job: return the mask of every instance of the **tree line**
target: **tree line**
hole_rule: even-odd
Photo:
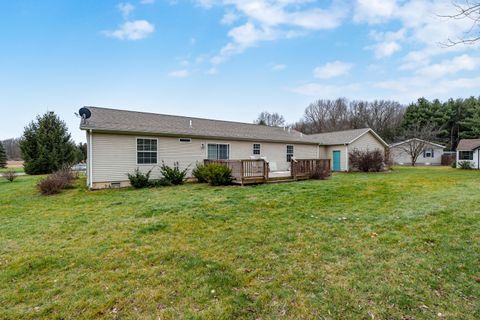
[[[324,99],[318,100],[307,106],[301,119],[297,122],[289,125],[293,128],[305,134],[310,134],[370,127],[389,143],[415,138],[429,140],[447,145],[447,149],[454,150],[461,138],[480,138],[480,97],[471,97],[466,99],[452,99],[442,102],[438,99],[430,100],[422,98],[406,106],[392,100],[378,100],[370,101],[354,100],[350,101],[344,98],[339,98],[334,100]],[[268,119],[284,119],[281,115],[275,113],[275,118],[265,110],[254,123],[278,126],[283,126],[285,122],[269,123]]]

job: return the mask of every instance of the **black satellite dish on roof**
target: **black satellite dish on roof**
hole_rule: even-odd
[[[79,110],[79,114],[82,119],[87,119],[91,117],[91,112],[88,108],[84,107],[83,107]]]

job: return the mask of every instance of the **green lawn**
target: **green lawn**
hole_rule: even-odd
[[[16,167],[12,168],[0,168],[0,174],[8,171],[13,170],[15,172],[20,173],[24,172],[24,168],[22,167]]]
[[[83,179],[77,188],[56,196],[43,197],[34,189],[38,177],[24,176],[12,183],[0,179],[0,318],[36,319],[51,318],[247,319],[480,319],[480,172],[455,170],[450,168],[397,168],[391,173],[369,174],[337,174],[327,181],[311,181],[250,187],[212,187],[196,184],[156,189],[85,191]]]

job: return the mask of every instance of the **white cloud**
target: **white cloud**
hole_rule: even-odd
[[[108,36],[122,40],[138,40],[142,39],[146,37],[150,34],[154,32],[155,28],[154,25],[145,20],[136,20],[134,21],[127,21],[120,25],[118,29],[113,31],[109,31],[103,32]]]
[[[168,75],[172,77],[179,78],[185,78],[191,75],[189,71],[185,69],[180,69],[182,70],[177,70],[171,71]]]
[[[276,64],[274,65],[270,68],[274,71],[280,71],[285,69],[286,67],[286,65],[284,64]]]
[[[314,70],[314,76],[317,78],[323,79],[327,79],[344,75],[349,73],[353,66],[353,64],[348,63],[340,61],[334,61],[332,62],[326,63],[325,65],[317,67]]]
[[[393,41],[390,41],[386,42],[381,42],[374,45],[370,48],[373,48],[375,55],[375,57],[379,59],[382,58],[389,57],[401,49],[401,47],[397,42]]]
[[[128,3],[119,3],[117,6],[117,8],[121,13],[124,19],[126,19],[129,17],[130,13],[134,11],[135,7],[132,4]]]
[[[253,23],[247,22],[246,24],[242,25],[231,30],[228,34],[233,40],[222,48],[218,54],[211,59],[211,63],[216,64],[222,63],[226,60],[233,55],[241,53],[246,49],[255,45],[260,41],[272,40],[276,39],[279,35],[277,31],[267,27],[260,29],[255,27]]]
[[[387,20],[392,17],[394,13],[397,8],[396,0],[357,0],[355,6],[354,21],[361,22],[367,22],[371,24],[383,22]]]
[[[348,14],[348,9],[339,1],[334,1],[329,8],[321,8],[310,0],[196,0],[197,4],[205,8],[210,8],[215,5],[224,6],[228,9],[220,22],[229,25],[241,18],[245,18],[247,22],[233,28],[227,33],[232,40],[224,46],[217,55],[210,60],[215,65],[223,62],[233,55],[238,54],[262,41],[271,41],[279,39],[286,39],[301,36],[310,31],[332,29],[338,27]]]
[[[231,11],[229,11],[225,13],[221,20],[221,23],[225,25],[230,25],[232,24],[239,19],[239,16],[235,13]]]
[[[463,54],[452,59],[448,59],[444,60],[439,63],[426,66],[420,69],[416,72],[417,74],[425,77],[434,78],[439,78],[457,73],[461,71],[472,71],[476,69],[480,66],[480,57],[473,57],[467,54]]]

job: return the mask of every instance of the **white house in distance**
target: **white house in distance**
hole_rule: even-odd
[[[457,147],[457,168],[459,162],[463,161],[467,161],[471,163],[471,164],[474,169],[480,169],[480,139],[461,139]]]
[[[194,167],[205,160],[233,160],[262,159],[266,161],[271,172],[289,172],[292,159],[331,159],[331,168],[336,171],[348,171],[348,151],[355,149],[379,149],[384,152],[387,145],[371,128],[311,135],[305,135],[292,129],[279,127],[271,127],[254,124],[159,114],[93,107],[81,108],[80,114],[85,116],[81,119],[80,129],[85,130],[87,135],[87,182],[90,189],[96,189],[129,186],[127,173],[133,173],[136,167],[145,172],[153,168],[151,175],[153,179],[160,178],[159,166],[163,163],[170,166],[177,164],[180,169],[189,168],[188,175]]]
[[[416,165],[441,165],[442,161],[442,156],[444,153],[445,146],[435,143],[415,138],[414,139],[410,139],[396,143],[390,145],[390,157],[394,164],[399,165],[411,165],[412,160],[409,152],[406,152],[411,144],[423,145],[423,150],[417,158]]]

